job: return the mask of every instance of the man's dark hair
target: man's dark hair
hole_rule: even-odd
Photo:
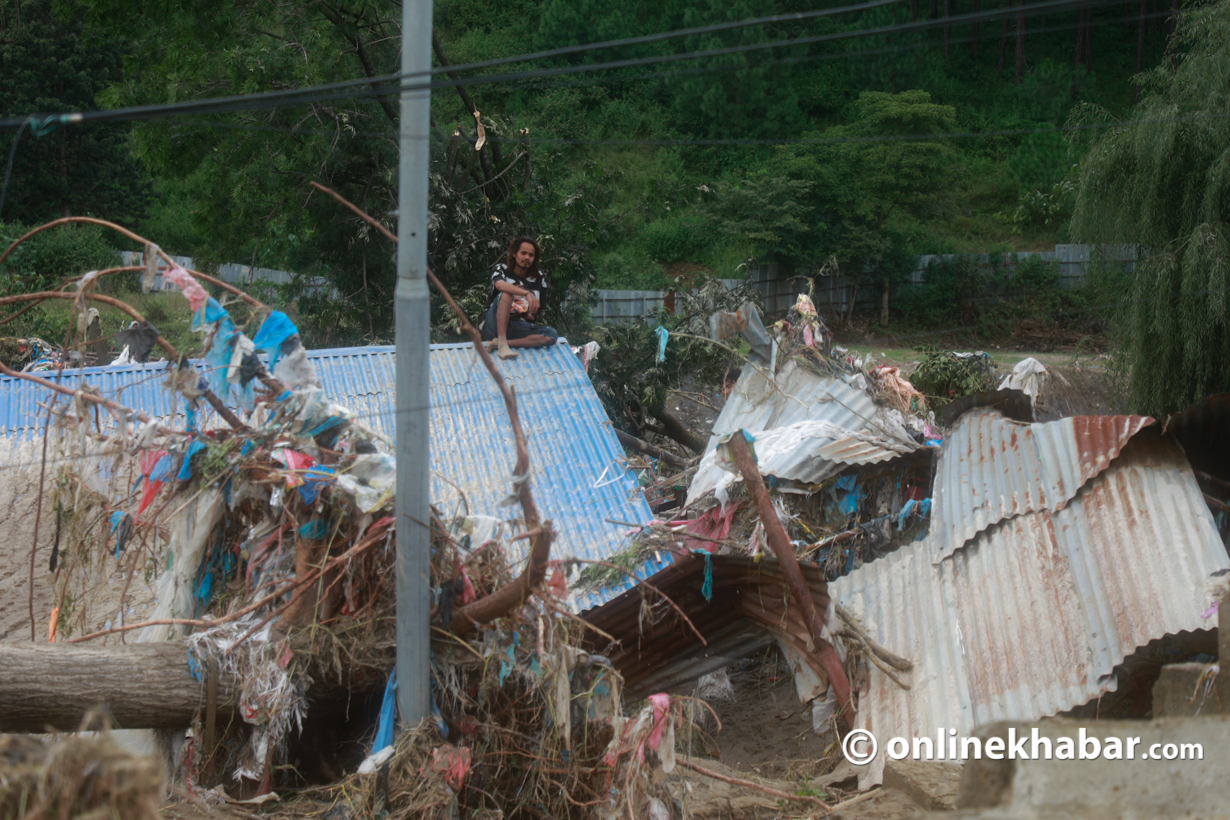
[[[537,242],[529,237],[523,236],[515,239],[510,244],[507,256],[506,263],[507,269],[510,274],[515,274],[516,269],[515,262],[515,257],[517,252],[524,243],[529,243],[534,249],[534,260],[526,274],[527,277],[532,277],[537,275],[539,271],[539,262],[541,254],[541,250]]]

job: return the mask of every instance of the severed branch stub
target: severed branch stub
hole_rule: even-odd
[[[835,610],[838,617],[850,632],[854,634],[865,646],[881,660],[900,671],[910,671],[914,665],[912,661],[894,653],[872,638],[856,617],[840,604],[835,604]]]
[[[449,626],[452,632],[463,635],[473,632],[477,625],[490,622],[511,612],[523,604],[545,579],[554,532],[550,520],[542,521],[530,484],[530,463],[527,441],[521,424],[514,390],[504,378],[482,340],[481,335],[432,271],[428,268],[427,277],[441,294],[460,321],[462,329],[471,340],[477,353],[502,394],[514,436],[516,455],[513,478],[527,531],[539,531],[529,539],[531,546],[525,569],[518,578],[482,599],[468,605],[455,614]],[[331,196],[395,243],[398,237],[372,217],[328,187],[312,181],[312,187]]]
[[[818,660],[829,677],[843,714],[850,726],[854,725],[854,711],[849,682],[835,649],[822,638],[823,623],[803,576],[787,535],[769,497],[743,430],[739,430],[731,436],[728,445],[732,456],[756,508],[771,548],[778,559],[788,583],[791,596],[802,610]]]

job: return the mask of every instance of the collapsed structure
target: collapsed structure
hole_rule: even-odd
[[[611,655],[631,691],[665,687],[713,670],[770,643],[777,643],[794,670],[799,701],[812,704],[815,729],[825,731],[837,716],[832,688],[800,623],[803,607],[781,584],[779,564],[765,554],[765,529],[786,529],[817,606],[827,608],[825,639],[844,657],[844,674],[857,696],[853,726],[881,737],[934,737],[939,729],[965,734],[993,720],[1030,720],[1065,712],[1117,689],[1126,659],[1151,643],[1216,626],[1208,620],[1230,570],[1223,534],[1228,534],[1225,477],[1194,473],[1180,439],[1208,471],[1220,472],[1198,441],[1226,439],[1208,420],[1225,420],[1218,400],[1175,418],[1170,434],[1154,419],[1136,416],[1083,416],[1042,424],[1031,422],[1040,366],[1031,360],[1024,368],[1032,392],[1009,389],[969,397],[945,407],[946,430],[938,430],[896,374],[858,367],[822,343],[798,344],[797,327],[814,321],[804,301],[770,332],[773,361],[747,368],[717,422],[679,518],[650,527],[640,543],[675,554],[675,564],[646,581],[684,606],[698,633],[632,620],[638,597],[657,601],[654,588],[633,591],[589,614],[593,622],[622,641]],[[759,472],[774,499],[774,522],[747,500],[742,475],[724,454],[724,442],[743,431],[754,442]],[[860,773],[860,787],[881,782],[883,755]],[[651,639],[634,645],[638,630]]]

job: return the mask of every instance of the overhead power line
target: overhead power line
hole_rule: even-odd
[[[564,75],[616,70],[641,66],[840,41],[863,37],[902,34],[980,22],[1111,6],[1106,0],[1049,0],[1037,4],[878,27],[696,51],[587,64],[527,70],[500,74],[411,82],[412,75],[392,75],[298,89],[97,111],[35,116],[32,121],[41,129],[60,124],[145,120],[194,114],[198,115],[269,109],[351,98],[381,97],[397,92],[502,83]],[[0,130],[14,130],[30,119],[30,115],[0,119]],[[900,1],[896,0],[877,0],[859,7],[842,7],[840,11],[863,10]],[[468,67],[450,66],[447,71],[473,70]],[[433,69],[431,73],[440,73],[445,69]]]
[[[722,139],[678,138],[645,139],[555,138],[533,138],[534,145],[675,146],[800,145],[818,145],[866,142],[909,141],[1020,136],[1044,133],[1064,133],[1148,124],[1159,124],[1206,120],[1230,116],[1230,111],[1172,117],[1111,121],[1064,126],[1044,126],[1029,128],[855,137],[726,138]],[[244,123],[198,121],[184,121],[185,126],[232,130],[332,137],[341,134],[356,138],[397,139],[400,132],[305,128]],[[858,58],[940,46],[942,42],[929,41],[859,51],[774,60],[772,64]],[[659,72],[620,79],[616,81],[639,81],[705,72],[735,71],[739,69],[732,67],[723,69],[696,68]],[[1081,24],[1061,24],[1032,29],[1032,34],[1072,30]],[[1111,25],[1142,19],[1137,13],[1122,17],[1100,21],[1094,25]],[[521,141],[521,137],[504,137],[488,134],[485,141],[516,145]],[[977,38],[969,36],[949,38],[949,45],[972,42]],[[1171,11],[1147,13],[1143,20],[1169,16]],[[560,83],[541,83],[533,87],[554,87]]]

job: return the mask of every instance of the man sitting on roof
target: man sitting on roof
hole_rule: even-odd
[[[512,359],[520,355],[510,348],[533,348],[549,346],[557,341],[558,333],[553,327],[533,324],[533,320],[540,313],[542,299],[548,289],[545,275],[538,267],[540,249],[535,241],[527,237],[518,237],[510,245],[506,261],[498,263],[492,271],[487,310],[482,327],[483,336],[491,350],[497,350],[501,359]]]

